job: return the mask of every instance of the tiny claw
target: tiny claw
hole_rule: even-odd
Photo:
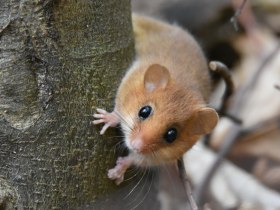
[[[97,113],[95,113],[94,112],[93,117],[97,119],[92,121],[92,123],[96,125],[97,124],[104,123],[104,125],[101,130],[100,133],[102,135],[104,134],[109,127],[113,127],[117,126],[118,123],[119,125],[120,120],[118,116],[116,115],[114,111],[110,113],[103,109],[98,108],[96,109]]]
[[[131,166],[132,162],[132,158],[131,160],[130,156],[126,156],[128,157],[119,157],[116,163],[116,166],[108,171],[108,178],[112,180],[115,180],[115,183],[118,185],[123,182],[124,178],[124,175],[127,169]]]
[[[108,123],[104,124],[104,125],[101,130],[100,133],[100,135],[103,135],[110,126],[110,125],[111,124]]]
[[[111,169],[108,171],[108,178],[112,180],[115,180],[116,185],[118,185],[122,183],[124,179],[124,174],[120,174],[120,172],[115,168]]]
[[[96,118],[103,118],[104,116],[104,114],[96,114],[96,112],[93,116]]]
[[[105,110],[100,108],[95,109],[98,110],[96,111],[102,114],[107,114],[109,113]]]
[[[104,123],[104,120],[102,119],[98,120],[95,120],[91,122],[96,125],[97,124]]]

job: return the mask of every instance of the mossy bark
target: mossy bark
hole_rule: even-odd
[[[8,204],[4,203],[0,204],[1,209],[11,206],[20,209],[79,209],[103,195],[113,191],[115,186],[107,177],[107,170],[114,165],[116,140],[107,137],[114,135],[113,131],[103,137],[99,135],[99,127],[91,126],[92,115],[96,107],[113,108],[113,101],[117,87],[124,72],[133,59],[134,49],[129,0],[97,0],[93,1],[85,0],[79,1],[71,0],[51,1],[21,0],[17,1],[1,0],[0,13],[0,178],[0,186],[10,186],[0,188],[0,202],[4,199]]]

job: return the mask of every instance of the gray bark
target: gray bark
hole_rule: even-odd
[[[129,0],[62,1],[0,0],[0,177],[0,209],[82,209],[93,204],[102,197],[116,191],[116,186],[107,177],[107,170],[115,164],[115,144],[119,138],[109,138],[117,134],[111,131],[103,137],[99,135],[100,127],[91,125],[92,115],[96,107],[113,108],[113,101],[121,76],[133,59],[134,51]],[[101,205],[97,208],[107,208]]]

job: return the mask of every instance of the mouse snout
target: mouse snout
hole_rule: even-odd
[[[134,152],[138,153],[142,153],[144,150],[144,146],[143,142],[141,138],[135,138],[137,139],[133,139],[131,142],[131,148]]]
[[[131,150],[135,152],[135,153],[146,154],[147,154],[155,150],[156,145],[155,144],[151,144],[145,141],[144,139],[140,138],[136,138],[131,140],[130,145]]]

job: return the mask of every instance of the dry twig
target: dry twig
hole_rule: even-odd
[[[276,192],[266,187],[245,171],[228,161],[223,161],[223,167],[219,168],[219,173],[215,177],[213,184],[211,193],[207,194],[207,198],[210,194],[210,199],[215,202],[209,203],[213,209],[236,209],[232,207],[237,207],[241,204],[252,204],[255,208],[260,209],[266,209],[274,210],[279,209],[280,205],[280,195]],[[199,142],[197,146],[201,149],[199,151],[193,150],[185,154],[184,160],[189,163],[195,163],[193,164],[185,164],[186,169],[191,176],[194,184],[197,185],[204,179],[201,175],[208,171],[210,165],[216,158],[216,153],[205,147]],[[211,205],[217,203],[218,203],[217,208]],[[203,206],[205,207],[205,203]]]
[[[280,41],[275,48],[267,56],[260,65],[255,72],[255,73],[252,77],[248,79],[247,84],[246,82],[235,95],[234,98],[233,103],[231,107],[231,114],[235,116],[238,116],[238,114],[241,108],[243,107],[247,100],[245,99],[248,97],[248,93],[254,88],[257,82],[259,77],[260,77],[261,73],[268,64],[278,55],[278,51],[280,50]]]
[[[179,159],[181,160],[178,160],[177,165],[178,165],[179,173],[181,179],[184,185],[185,190],[187,195],[187,197],[190,203],[191,209],[192,210],[198,210],[198,207],[193,197],[191,186],[188,177],[187,179],[186,171],[184,166],[183,159]]]
[[[224,158],[232,146],[235,142],[241,130],[241,125],[239,124],[233,124],[233,126],[228,134],[226,140],[225,138],[224,143],[219,151],[219,152],[215,161],[210,169],[207,173],[200,186],[198,187],[197,192],[197,199],[198,205],[199,207],[204,205],[204,199],[209,187],[209,185],[211,181],[213,176],[221,164]]]
[[[247,1],[248,0],[243,0],[243,1],[239,8],[236,10],[234,15],[230,20],[232,23],[236,31],[240,30],[239,29],[238,24],[238,19],[242,12],[244,8]]]
[[[252,126],[246,129],[241,130],[237,138],[240,139],[242,139],[242,141],[246,141],[260,137],[265,135],[269,133],[271,133],[280,129],[280,116],[277,116],[270,119],[259,122]]]
[[[205,193],[208,191],[209,185],[211,181],[214,174],[221,164],[224,158],[228,153],[232,147],[235,142],[237,141],[238,137],[242,131],[242,126],[239,124],[233,124],[226,137],[218,153],[217,158],[203,180],[197,191],[198,205],[199,207],[203,206],[204,202]],[[258,80],[261,73],[265,68],[267,64],[273,60],[276,56],[280,48],[280,42],[273,51],[266,57],[253,76],[248,81],[243,87],[241,87],[235,96],[235,100],[231,107],[231,112],[233,116],[238,116],[240,109],[243,107],[249,92],[254,88],[256,83]]]
[[[210,70],[211,70],[216,73],[223,78],[224,81],[226,85],[226,88],[224,93],[221,107],[219,111],[223,113],[224,111],[225,113],[226,105],[226,104],[230,96],[233,94],[234,90],[234,85],[232,80],[231,75],[226,65],[218,61],[211,61],[209,64]]]
[[[229,70],[227,66],[224,64],[218,61],[211,61],[209,64],[209,69],[218,75],[224,80],[225,84],[225,91],[222,100],[221,107],[216,111],[218,112],[220,116],[222,116],[226,117],[230,119],[234,122],[240,124],[242,123],[242,121],[234,116],[227,113],[226,112],[228,101],[231,95],[233,94],[234,90],[234,84]],[[205,145],[209,145],[210,138],[211,134],[205,136],[204,141]]]
[[[211,61],[209,64],[209,66],[210,70],[219,75],[224,80],[226,88],[223,97],[221,107],[217,110],[219,114],[220,115],[228,118],[232,120],[233,122],[241,124],[242,122],[242,121],[234,116],[227,113],[226,112],[228,101],[231,95],[233,94],[234,90],[234,84],[229,70],[227,66],[224,64],[218,61]]]
[[[240,120],[226,113],[226,106],[229,99],[232,94],[233,94],[234,90],[234,84],[232,80],[230,72],[226,65],[218,61],[211,61],[209,64],[209,69],[221,76],[225,83],[226,87],[223,97],[221,107],[218,111],[220,115],[226,116],[227,117],[240,124]],[[187,178],[186,172],[184,167],[183,160],[179,160],[178,163],[179,173],[182,181],[183,181],[187,196],[189,201],[191,205],[192,210],[197,210],[198,208],[192,195],[190,184]],[[209,141],[209,136],[207,138]]]

